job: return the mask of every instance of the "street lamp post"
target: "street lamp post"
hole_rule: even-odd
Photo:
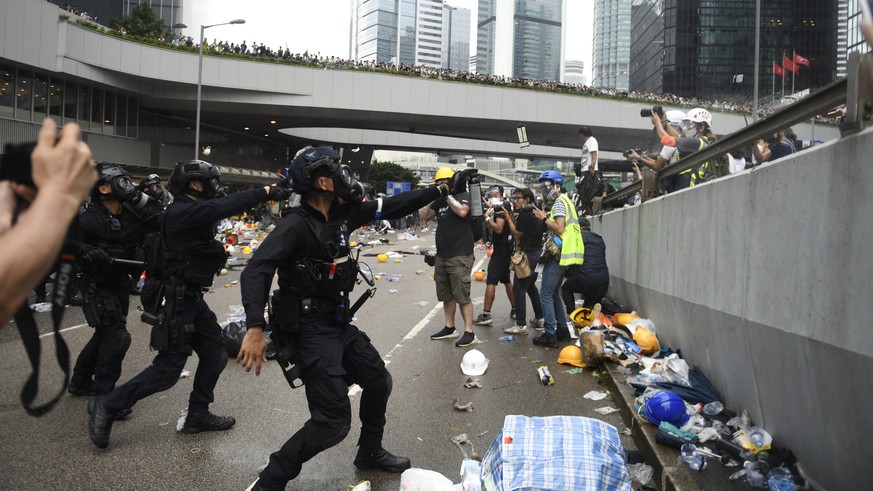
[[[202,85],[203,46],[204,40],[204,33],[205,29],[218,26],[236,24],[245,24],[245,19],[236,19],[229,22],[210,25],[201,25],[199,43],[198,78],[197,90],[196,107],[195,138],[195,154],[194,159],[198,161],[200,154],[200,146],[199,148],[200,134],[201,103]]]

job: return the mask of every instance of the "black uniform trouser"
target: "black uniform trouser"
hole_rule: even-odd
[[[216,316],[209,308],[200,294],[186,295],[181,314],[177,314],[177,319],[184,324],[193,324],[196,331],[185,334],[186,342],[199,357],[199,362],[194,378],[188,408],[189,413],[205,413],[214,399],[213,391],[220,374],[228,361],[221,334],[221,329],[216,320]],[[140,400],[152,394],[169,389],[177,382],[191,352],[172,353],[161,350],[155,357],[152,364],[132,379],[118,387],[107,395],[104,401],[106,407],[110,412],[133,407]]]
[[[609,277],[601,278],[594,278],[576,274],[567,278],[561,289],[561,295],[568,314],[575,310],[575,300],[574,293],[579,293],[584,301],[584,306],[589,309],[595,304],[600,302],[606,295],[609,285]]]
[[[105,303],[114,303],[122,317],[114,321],[94,326],[94,331],[91,338],[79,354],[71,378],[71,385],[83,387],[89,386],[93,377],[93,391],[99,395],[107,393],[113,389],[121,374],[123,360],[131,342],[131,337],[126,328],[126,318],[129,307],[129,294],[126,288],[99,286],[95,295]]]
[[[363,389],[360,404],[361,433],[358,444],[363,450],[381,449],[387,402],[392,389],[392,378],[379,354],[365,334],[352,325],[341,327],[324,318],[305,318],[301,318],[301,332],[293,336],[297,360],[301,368],[311,418],[276,452],[271,454],[268,466],[259,474],[263,487],[284,489],[287,482],[299,474],[304,463],[319,453],[341,442],[351,429],[351,406],[348,395],[348,387],[355,382]]]

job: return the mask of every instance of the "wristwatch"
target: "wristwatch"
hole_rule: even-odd
[[[546,223],[548,219],[548,215],[547,215],[543,217],[542,222],[545,223]]]

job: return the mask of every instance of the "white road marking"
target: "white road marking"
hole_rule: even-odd
[[[79,325],[73,326],[63,329],[62,328],[59,332],[61,333],[75,329],[88,326],[88,324],[81,324]],[[53,331],[40,335],[39,338],[44,338],[50,336],[51,336],[55,333]]]

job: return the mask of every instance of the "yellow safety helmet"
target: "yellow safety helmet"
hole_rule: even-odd
[[[354,241],[353,241],[349,243],[349,246],[352,248],[358,247],[358,243]]]
[[[569,345],[562,349],[557,360],[559,364],[568,364],[583,368],[587,366],[583,360],[581,348],[575,345]]]
[[[595,320],[592,314],[592,309],[583,307],[581,307],[573,311],[570,315],[572,322],[581,329],[590,326]]]
[[[434,178],[434,182],[444,179],[451,179],[454,175],[455,171],[450,168],[446,167],[440,167],[436,173]]]
[[[389,257],[387,254],[381,253],[382,254],[378,254],[377,257],[378,262],[382,263],[387,262],[387,261]]]
[[[643,327],[637,327],[633,335],[633,339],[642,350],[642,354],[652,354],[660,350],[659,342],[656,336],[650,331]]]

